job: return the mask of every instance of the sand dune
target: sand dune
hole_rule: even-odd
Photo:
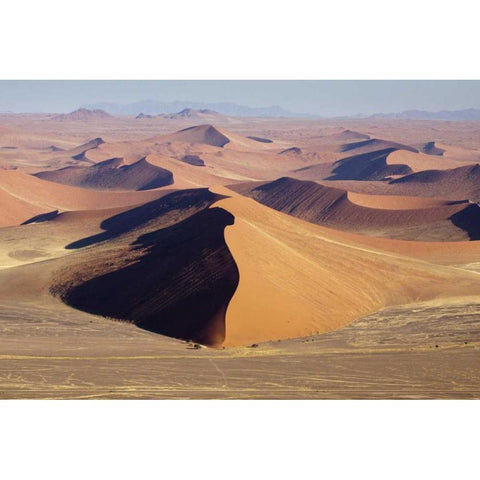
[[[476,164],[445,170],[425,170],[391,181],[391,184],[406,194],[429,196],[434,196],[446,198],[466,198],[476,202],[480,201],[480,165]]]
[[[2,212],[0,216],[0,227],[3,227],[13,225],[18,225],[27,219],[32,217],[42,212],[43,211],[42,207],[35,205],[13,195],[1,188],[0,189],[0,203]]]
[[[176,192],[161,199],[108,217],[100,223],[103,231],[71,243],[66,249],[73,253],[48,261],[48,268],[53,274],[41,277],[41,282],[51,282],[51,291],[69,305],[88,312],[132,322],[144,329],[213,346],[234,346],[275,339],[298,337],[334,330],[369,312],[375,311],[385,305],[393,305],[440,296],[480,292],[480,284],[475,274],[413,260],[404,255],[385,253],[382,247],[396,241],[372,239],[377,244],[358,246],[358,236],[321,227],[273,210],[223,187],[214,187],[213,194],[205,189]],[[61,224],[61,215],[52,221],[30,227],[47,230]],[[80,213],[64,214],[64,222],[79,222],[71,217]],[[33,271],[37,263],[21,268]]]
[[[363,141],[358,142],[354,142],[348,143],[342,146],[342,152],[354,150],[354,154],[368,153],[380,150],[390,149],[395,150],[403,150],[415,152],[418,152],[418,150],[411,146],[390,141],[376,138],[370,138]]]
[[[329,135],[328,138],[332,140],[338,141],[359,140],[363,140],[368,139],[371,137],[369,135],[365,134],[355,131],[348,129],[346,129],[341,132]]]
[[[231,189],[253,198],[259,202],[274,209],[314,223],[338,229],[370,235],[410,240],[435,241],[475,240],[480,238],[480,208],[467,202],[451,202],[408,197],[390,197],[374,196],[351,193],[344,190],[327,187],[311,182],[284,177],[272,182],[252,186],[248,184],[232,185]]]
[[[339,152],[350,152],[351,155],[336,160],[329,165],[328,162],[310,165],[292,171],[295,177],[307,180],[359,180],[363,181],[376,180],[384,180],[388,178],[402,176],[422,168],[424,166],[438,165],[427,155],[419,154],[417,149],[410,146],[374,138],[340,145]],[[441,164],[448,168],[452,167],[452,162],[446,160]]]
[[[223,147],[230,142],[230,139],[216,128],[211,125],[203,125],[199,126],[189,127],[173,134],[171,138],[175,141],[190,143],[198,143],[205,144],[217,147]]]
[[[297,155],[302,154],[302,150],[298,147],[290,147],[279,152],[279,155],[286,155],[290,154]]]
[[[39,172],[35,176],[42,179],[64,184],[99,190],[149,190],[173,184],[173,174],[168,170],[151,164],[144,158],[132,164],[125,164],[122,158],[113,158],[87,167],[66,167],[59,170]]]
[[[107,192],[95,191],[54,183],[14,170],[0,170],[0,190],[9,196],[11,202],[11,197],[19,201],[20,205],[28,204],[32,206],[27,208],[15,207],[17,213],[11,217],[3,216],[3,226],[12,225],[17,225],[40,213],[45,213],[54,210],[80,210],[101,209],[134,205],[158,198],[164,195],[164,191],[126,192]]]
[[[412,172],[411,168],[405,164],[393,164],[387,162],[387,158],[391,153],[395,151],[395,148],[392,147],[381,150],[376,150],[372,152],[359,154],[342,159],[334,163],[331,176],[326,179],[331,180],[383,180],[391,176],[404,175],[408,174]]]
[[[259,204],[253,200],[231,193],[229,197],[214,204],[232,213],[236,219],[234,225],[226,228],[225,239],[240,272],[240,282],[227,309],[225,346],[243,345],[257,341],[304,336],[336,329],[348,323],[353,319],[384,306],[434,298],[440,295],[461,295],[473,290],[480,291],[480,284],[476,275],[453,269],[423,263],[400,256],[387,255],[378,250],[357,247],[337,232],[307,223]],[[215,186],[214,191],[226,195],[230,193],[228,189]]]
[[[386,159],[387,165],[394,165],[403,164],[408,166],[412,173],[432,169],[443,170],[455,168],[459,166],[468,164],[468,162],[461,161],[438,155],[431,155],[423,153],[419,153],[403,150],[396,150],[388,155]]]
[[[185,155],[180,159],[184,162],[190,165],[197,166],[205,166],[205,162],[197,155]]]
[[[472,163],[476,163],[480,162],[480,150],[474,149],[476,150],[457,146],[449,145],[441,143],[436,143],[437,148],[444,150],[443,156],[451,158],[457,160]]]
[[[420,150],[424,153],[431,155],[441,156],[445,153],[444,149],[438,147],[434,141],[431,141],[421,145]]]
[[[172,193],[161,199],[111,217],[103,221],[101,225],[104,232],[68,245],[67,249],[73,250],[90,247],[80,261],[74,256],[70,256],[68,266],[64,265],[55,276],[52,292],[70,305],[89,312],[132,322],[142,328],[163,334],[214,346],[220,345],[224,339],[224,318],[226,307],[238,283],[238,271],[225,243],[223,234],[225,226],[233,223],[233,215],[220,208],[207,208],[222,197],[203,189],[195,189]],[[124,293],[119,297],[119,290]]]
[[[156,139],[157,141],[166,142],[181,142],[191,144],[204,144],[219,148],[246,150],[251,150],[251,151],[276,148],[273,144],[275,142],[267,142],[255,140],[209,124],[190,127],[171,134]]]

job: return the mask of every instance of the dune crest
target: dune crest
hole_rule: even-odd
[[[33,175],[45,180],[64,184],[100,190],[148,190],[166,186],[173,184],[173,174],[169,170],[150,164],[145,157],[132,164],[126,164],[122,158],[112,158],[87,167],[79,167],[75,166],[62,168],[58,170],[40,172]]]
[[[475,275],[436,265],[421,264],[407,257],[385,254],[381,250],[357,247],[337,232],[311,224],[270,209],[223,187],[214,187],[212,191],[229,197],[214,203],[235,215],[235,224],[227,227],[225,233],[226,242],[238,267],[240,274],[239,285],[227,309],[225,346],[246,345],[253,342],[305,336],[336,329],[367,313],[386,306],[433,298],[439,295],[462,295],[474,281],[480,287]]]
[[[269,207],[307,221],[337,229],[369,235],[410,240],[431,241],[480,240],[480,208],[466,201],[448,201],[437,199],[425,199],[417,197],[388,196],[359,194],[322,185],[313,182],[284,177],[272,182],[234,185],[230,189],[252,198]]]

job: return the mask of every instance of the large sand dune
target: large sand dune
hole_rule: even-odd
[[[464,295],[480,289],[477,275],[444,267],[423,263],[398,255],[383,254],[380,250],[358,247],[329,230],[272,210],[252,200],[232,193],[228,189],[217,187],[214,192],[232,196],[214,204],[232,213],[236,219],[234,225],[227,227],[225,235],[226,241],[240,272],[240,282],[227,310],[225,346],[242,345],[252,342],[311,335],[336,329],[365,314],[385,306],[433,298],[444,295]]]
[[[414,173],[392,181],[391,182],[397,189],[408,194],[423,196],[435,196],[447,198],[467,198],[475,202],[480,201],[480,167],[477,163],[476,165],[469,165],[451,169],[443,170],[426,170]]]
[[[3,196],[7,198],[12,206],[8,211],[8,215],[2,216],[2,226],[17,225],[29,219],[34,214],[44,213],[54,210],[80,210],[101,209],[133,205],[164,196],[164,191],[126,192],[110,192],[92,191],[82,188],[63,185],[43,180],[16,170],[0,170],[0,190]]]
[[[258,185],[240,184],[231,188],[260,202],[274,209],[314,223],[349,231],[371,235],[410,240],[437,241],[480,239],[480,208],[466,201],[456,202],[409,197],[381,196],[364,195],[324,186],[316,183],[284,177],[275,181]]]
[[[126,164],[122,158],[112,158],[87,167],[65,167],[59,170],[39,172],[34,175],[39,178],[63,184],[95,189],[100,190],[148,190],[162,187],[173,184],[173,175],[169,170],[150,164],[145,157],[132,164]]]

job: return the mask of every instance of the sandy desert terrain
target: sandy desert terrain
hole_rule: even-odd
[[[210,111],[187,110],[175,115],[116,117],[97,111],[80,110],[71,114],[0,114],[0,398],[480,398],[480,126],[479,122],[414,121],[379,119],[322,120],[230,117]]]

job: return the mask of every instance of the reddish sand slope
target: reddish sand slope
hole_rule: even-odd
[[[57,170],[40,172],[34,175],[39,178],[63,184],[95,189],[100,190],[147,190],[161,187],[173,184],[173,174],[168,170],[151,164],[144,158],[132,164],[126,164],[122,158],[113,158],[87,167],[67,167]]]
[[[480,238],[480,208],[467,202],[455,202],[407,197],[388,197],[352,194],[344,190],[328,187],[311,182],[284,177],[272,182],[261,184],[245,184],[235,185],[230,188],[254,199],[267,206],[310,222],[320,224],[339,229],[377,236],[427,241],[447,241],[475,239]]]
[[[0,170],[0,191],[16,199],[19,206],[11,209],[9,217],[2,217],[2,226],[17,225],[27,220],[31,217],[30,213],[37,214],[57,210],[80,210],[101,209],[134,205],[164,196],[165,192],[161,190],[138,192],[109,192],[93,191],[81,188],[58,184],[37,178],[33,176],[14,170]],[[25,204],[33,206],[24,209]]]
[[[336,329],[358,317],[386,305],[400,304],[422,299],[430,299],[442,295],[464,295],[480,290],[480,283],[477,275],[454,269],[427,264],[405,257],[386,254],[372,248],[358,247],[348,239],[342,240],[342,234],[319,226],[310,224],[271,209],[222,187],[214,187],[214,191],[231,197],[215,203],[235,216],[235,225],[226,227],[225,238],[240,272],[240,282],[227,310],[225,346],[244,345],[252,342],[309,335]]]
[[[398,150],[389,154],[386,160],[388,165],[401,164],[408,165],[412,173],[424,170],[435,169],[441,170],[450,169],[469,164],[469,162],[459,160],[455,160],[442,156],[419,153],[403,150]]]
[[[350,151],[354,154],[369,153],[376,151],[388,149],[397,150],[402,150],[414,152],[419,152],[415,147],[408,145],[381,139],[375,138],[369,138],[369,139],[357,142],[351,142],[346,144],[342,146],[342,152]]]
[[[447,170],[426,170],[419,172],[391,181],[391,185],[400,191],[406,194],[422,196],[433,196],[447,198],[467,198],[476,202],[480,201],[480,167],[477,163],[476,165],[469,165]]]
[[[13,225],[17,225],[30,218],[44,211],[41,206],[34,205],[13,195],[1,188],[0,189],[0,208],[1,212],[0,219],[0,227],[3,227]]]

